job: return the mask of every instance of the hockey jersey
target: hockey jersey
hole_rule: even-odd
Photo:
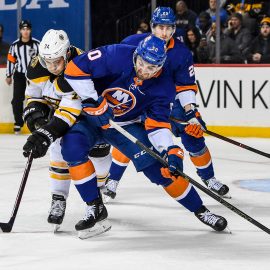
[[[179,99],[182,106],[192,103],[196,103],[195,95],[198,90],[195,79],[195,75],[193,63],[193,58],[191,53],[189,49],[181,42],[177,39],[171,38],[167,46],[167,58],[164,67],[168,70],[174,81],[176,89],[176,99]],[[149,35],[149,32],[144,34],[137,34],[129,36],[120,43],[136,46],[140,43],[139,42]]]
[[[133,60],[133,53],[137,47],[119,44],[104,46],[80,55],[69,62],[65,71],[65,78],[76,92],[82,97],[90,94],[92,98],[96,100],[98,96],[103,95],[113,109],[116,121],[122,124],[127,124],[139,120],[141,115],[145,113],[147,116],[145,123],[146,130],[149,132],[162,128],[170,128],[169,120],[170,110],[170,105],[173,101],[175,96],[175,89],[173,81],[165,69],[163,69],[153,78],[143,81],[139,80],[136,76]]]
[[[28,67],[26,75],[27,79],[26,98],[27,102],[27,106],[36,102],[42,103],[47,105],[53,109],[54,113],[53,117],[56,117],[57,120],[65,126],[72,126],[81,112],[81,99],[74,91],[66,81],[63,74],[56,76],[52,74],[40,64],[38,57],[35,57],[31,62]],[[68,60],[69,61],[83,52],[81,50],[71,45],[70,50],[70,56]]]

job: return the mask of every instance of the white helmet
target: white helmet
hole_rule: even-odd
[[[58,58],[63,56],[65,61],[66,61],[67,55],[68,50],[70,46],[70,42],[66,32],[62,30],[57,30],[51,29],[46,32],[41,41],[39,47],[39,57],[43,66],[43,60],[49,60]]]

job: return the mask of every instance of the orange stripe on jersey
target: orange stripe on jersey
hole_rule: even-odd
[[[87,161],[87,162],[76,166],[70,167],[69,166],[69,171],[71,175],[73,181],[74,180],[80,180],[85,178],[93,174],[95,171],[94,167],[91,161]]]
[[[178,93],[184,91],[191,90],[195,92],[196,94],[198,90],[198,89],[197,85],[190,85],[188,86],[176,86],[176,92]]]
[[[156,128],[166,128],[171,129],[171,127],[170,123],[164,122],[159,122],[150,118],[147,118],[145,122],[145,129],[148,130]]]
[[[112,152],[112,158],[119,162],[124,163],[129,163],[130,159],[127,157],[121,152],[117,149],[118,148],[113,147]]]
[[[177,176],[179,177],[168,186],[163,188],[165,189],[165,190],[171,197],[176,198],[180,196],[185,192],[189,185],[189,182],[182,177],[181,176]]]
[[[16,63],[16,58],[10,54],[9,53],[7,57],[8,61],[9,61],[13,63]]]
[[[171,38],[169,41],[169,43],[167,47],[167,50],[174,48],[175,43],[174,38]]]
[[[211,160],[211,156],[209,151],[207,148],[207,151],[203,154],[199,156],[195,156],[195,157],[190,156],[191,160],[196,167],[201,167],[207,165]]]
[[[67,66],[65,70],[65,74],[69,75],[70,76],[89,76],[90,74],[85,73],[76,65],[75,65],[73,61],[70,61]]]

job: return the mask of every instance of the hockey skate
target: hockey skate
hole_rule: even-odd
[[[225,198],[231,198],[231,197],[229,193],[229,187],[227,185],[223,184],[217,180],[215,179],[217,178],[213,177],[207,180],[204,180],[204,182],[209,189],[218,195]]]
[[[203,223],[209,226],[215,230],[218,231],[223,231],[227,226],[227,220],[223,217],[210,212],[203,204],[202,206],[198,211],[194,213],[197,218]]]
[[[114,180],[110,179],[109,178],[106,184],[104,188],[103,186],[100,190],[102,194],[103,202],[106,203],[111,199],[115,199],[116,195],[117,185],[118,187],[119,181]]]
[[[52,200],[51,207],[47,221],[53,225],[53,231],[54,233],[59,229],[61,224],[62,224],[65,214],[66,204],[66,200],[63,195],[55,194],[52,195]]]
[[[75,228],[78,232],[78,237],[81,239],[86,239],[103,233],[111,229],[111,225],[107,219],[108,215],[107,211],[101,199],[102,198],[98,198],[87,204],[85,216],[75,225]]]

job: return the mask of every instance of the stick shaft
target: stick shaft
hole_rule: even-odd
[[[25,187],[28,177],[31,167],[33,159],[32,154],[33,153],[30,153],[24,172],[19,189],[17,195],[12,213],[11,217],[8,223],[0,223],[0,228],[5,232],[9,232],[12,230],[13,226],[21,201],[24,191]]]
[[[178,170],[177,169],[178,174],[191,183],[199,189],[232,211],[248,221],[257,227],[269,234],[270,234],[270,229],[265,226],[254,219],[231,204],[226,201],[222,198],[215,194],[205,187],[200,184],[196,181],[184,173]],[[168,167],[168,163],[154,151],[146,146],[125,130],[116,123],[114,121],[110,120],[110,122],[111,126],[121,133],[123,135],[139,146],[140,148],[144,150],[163,165],[167,167]]]
[[[244,144],[237,141],[233,140],[229,138],[214,132],[207,129],[203,129],[203,131],[207,134],[211,135],[212,136],[228,142],[232,144],[250,151],[268,158],[270,158],[270,154],[259,150]],[[173,117],[170,117],[170,121],[171,120],[177,123],[185,125],[189,123],[185,122]]]

